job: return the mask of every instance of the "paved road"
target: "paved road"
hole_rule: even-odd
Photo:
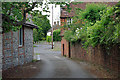
[[[46,45],[40,44],[42,45],[35,45],[38,46],[34,48],[34,52],[36,53],[40,53],[41,63],[41,69],[40,73],[39,73],[34,77],[37,78],[95,78],[95,76],[94,76],[85,70],[80,66],[81,65],[77,63],[68,58],[64,58],[66,57],[61,56],[61,52],[59,51],[54,51],[51,49],[51,45]]]

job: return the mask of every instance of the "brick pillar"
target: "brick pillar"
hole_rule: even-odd
[[[57,25],[59,25],[59,21],[57,21]]]

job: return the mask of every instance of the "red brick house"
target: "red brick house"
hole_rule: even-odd
[[[64,33],[66,29],[64,28],[61,29],[61,34],[60,34],[62,38],[61,43],[61,53],[62,55],[67,57],[70,58],[75,58],[83,61],[92,63],[96,65],[99,65],[108,70],[113,74],[111,75],[115,75],[116,77],[120,77],[120,67],[119,63],[120,63],[119,61],[120,55],[119,56],[120,49],[118,45],[116,47],[116,45],[112,47],[110,51],[111,53],[111,55],[106,55],[106,51],[99,46],[101,45],[99,45],[94,48],[90,46],[88,47],[87,52],[84,48],[83,49],[81,44],[76,42],[74,45],[70,45],[70,41],[69,43],[68,41],[64,39]],[[75,15],[74,8],[76,6],[79,8],[84,9],[85,9],[85,5],[88,3],[82,3],[75,5],[71,4],[70,3],[70,8],[71,6],[73,11],[70,12],[72,13],[67,13],[69,12],[65,11],[65,9],[62,9],[61,14],[61,18],[60,16],[61,22],[61,26],[65,25],[63,24],[68,24],[69,21],[66,20],[70,19],[69,20]],[[109,2],[107,3],[108,2],[104,3],[109,5],[107,6],[112,6],[116,4],[116,2]]]
[[[66,11],[65,7],[66,8],[68,7],[66,6],[65,5],[62,9],[61,7],[61,17],[60,15],[61,26],[68,25],[72,23],[72,18],[75,14],[75,9],[78,8],[85,9],[86,8],[86,4],[91,3],[93,2],[84,2],[82,3],[76,4],[70,3],[70,7],[71,9],[70,13]],[[70,42],[69,42],[65,40],[63,35],[65,30],[63,27],[61,30],[61,32],[60,36],[62,37],[61,44],[61,54],[64,56],[71,57],[72,56],[70,46]],[[108,6],[112,6],[116,4],[116,2],[104,2],[104,4],[108,4]],[[95,3],[97,3],[96,1]]]

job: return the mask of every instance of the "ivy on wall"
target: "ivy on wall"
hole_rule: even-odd
[[[107,5],[103,4],[98,4],[92,3],[94,4],[88,4],[86,5],[86,9],[84,10],[79,11],[79,13],[77,12],[78,14],[74,17],[73,18],[73,22],[70,26],[70,30],[65,31],[64,36],[64,38],[68,41],[72,42],[73,43],[79,40],[85,49],[86,48],[89,46],[93,46],[94,47],[98,45],[98,44],[103,45],[106,49],[110,49],[111,45],[115,44],[119,44],[120,42],[120,1],[118,4],[112,7],[107,7]]]

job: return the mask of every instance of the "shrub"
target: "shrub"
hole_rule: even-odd
[[[91,3],[93,4],[88,4],[86,5],[86,9],[81,12],[80,14],[81,18],[80,16],[81,19],[85,19],[89,22],[93,23],[93,24],[97,21],[95,20],[100,20],[101,14],[104,14],[102,12],[105,8],[106,10],[107,5],[103,4],[99,4]]]
[[[106,50],[109,55],[110,52],[109,51],[112,47],[112,45],[120,44],[120,14],[119,16],[120,10],[119,12],[120,6],[120,2],[115,6],[111,7],[107,7],[103,5],[103,7],[100,3],[100,5],[96,4],[91,4],[87,5],[85,10],[81,11],[80,12],[77,16],[77,17],[72,18],[74,19],[74,20],[70,28],[72,30],[64,32],[64,37],[67,41],[74,42],[80,41],[82,43],[83,47],[87,49],[88,46],[92,46],[94,47],[98,45],[100,45]],[[81,23],[79,22],[83,22],[81,24],[83,25],[78,25]]]
[[[61,29],[56,29],[58,30],[54,30],[53,33],[53,41],[61,41],[60,30]]]
[[[46,41],[48,42],[52,42],[52,36],[46,36]]]

